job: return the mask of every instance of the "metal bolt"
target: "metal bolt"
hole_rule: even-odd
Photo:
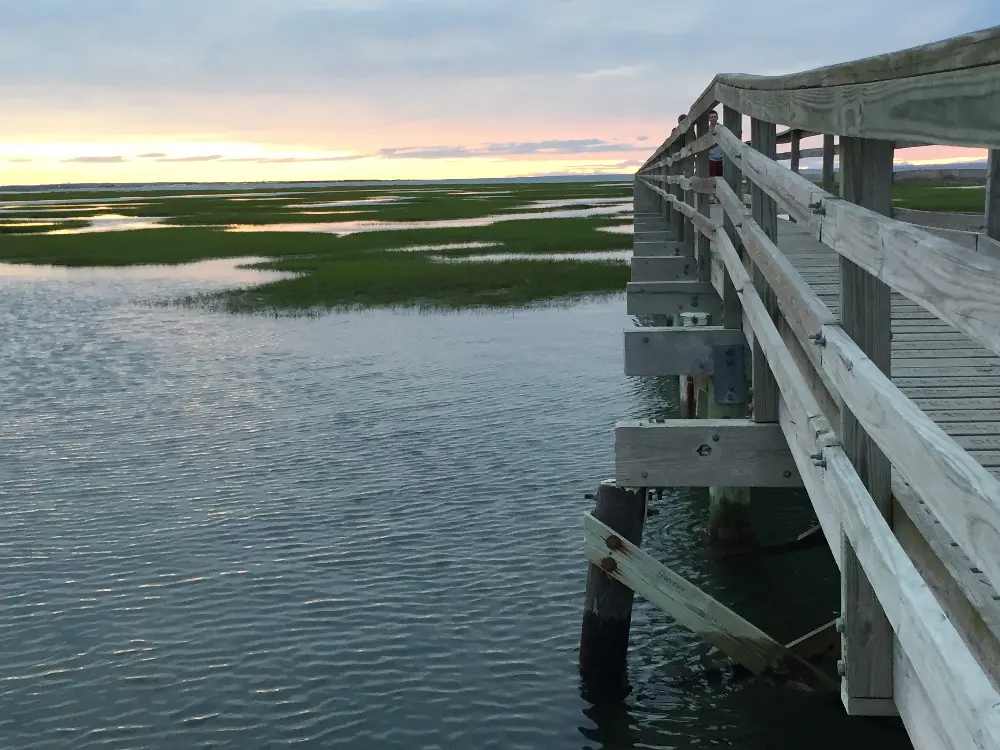
[[[614,559],[606,557],[601,560],[600,565],[601,569],[608,573],[614,573],[617,569],[617,565]]]
[[[622,545],[621,540],[617,536],[613,535],[609,535],[606,539],[606,544],[608,548],[614,551],[620,549]]]
[[[844,634],[846,630],[846,623],[844,617],[838,617],[835,622],[836,633]]]
[[[648,336],[647,337],[643,337],[643,343],[649,343],[650,340]]]
[[[837,669],[838,675],[842,677],[846,676],[846,663],[842,660],[838,660],[837,665]]]
[[[815,461],[814,462],[814,466],[825,469],[827,468],[827,463],[826,458]]]
[[[717,443],[718,442],[720,441],[720,436],[718,435],[713,435],[712,440]]]
[[[706,457],[710,455],[712,451],[711,447],[707,445],[703,445],[698,448],[696,452],[702,457]]]
[[[644,471],[640,473],[643,479],[648,478],[648,472]]]
[[[791,478],[792,474],[791,470],[784,470],[783,473],[783,477],[787,479]]]
[[[827,341],[822,333],[818,333],[812,334],[808,337],[817,345],[822,347],[826,345]]]

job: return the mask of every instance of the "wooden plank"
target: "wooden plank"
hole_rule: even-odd
[[[824,134],[823,139],[822,156],[823,160],[822,171],[822,186],[825,191],[832,192],[834,188],[834,160],[835,152],[839,148],[835,146],[833,134]]]
[[[1000,547],[1000,482],[915,404],[901,393],[840,329],[831,326],[823,329],[826,342],[823,355],[823,367],[829,374],[836,388],[866,431],[886,453],[898,472],[933,511],[945,529],[982,570],[995,588],[1000,580],[1000,557],[995,553]]]
[[[910,487],[897,476],[893,482],[893,492],[896,502],[894,532],[901,545],[948,614],[965,643],[995,688],[1000,686],[1000,602],[996,591],[944,530],[935,516]]]
[[[843,685],[848,704],[855,699],[891,701],[893,693],[892,628],[859,561],[845,538],[842,574],[842,597],[846,627],[844,635],[844,658],[846,673]],[[841,329],[829,326],[845,340],[856,344],[855,350],[865,353],[873,368],[888,374],[891,367],[891,307],[889,287],[846,258],[840,257]],[[892,209],[891,197],[893,146],[891,142],[841,137],[841,189],[845,199],[887,215]],[[832,378],[848,409],[842,409],[839,434],[844,450],[878,509],[892,525],[891,464],[876,442],[866,433],[855,413],[858,405],[843,391],[843,382]],[[855,704],[855,710],[863,710],[862,704]]]
[[[694,165],[698,174],[698,180],[707,188],[701,191],[697,191],[696,200],[696,207],[699,215],[703,217],[707,223],[712,223],[711,214],[710,194],[714,196],[715,188],[715,180],[708,177],[710,168],[709,150],[704,150],[697,155]],[[698,277],[699,281],[709,282],[711,278],[711,238],[699,232],[696,241],[696,249],[695,256],[698,262]],[[701,116],[696,124],[696,132],[700,138],[709,138],[714,146],[716,141],[714,133],[709,131],[709,112]]]
[[[655,422],[643,421],[620,421],[615,427],[616,482],[622,486],[671,487],[802,487],[802,482],[780,427],[775,424],[757,424],[749,419],[674,419]]]
[[[798,212],[814,237],[938,317],[996,353],[1000,353],[1000,296],[994,292],[1000,285],[1000,260],[968,250],[907,223],[897,221],[831,196],[806,180],[747,148],[723,128],[717,127],[720,145],[729,153],[740,155],[745,172],[794,216]],[[810,216],[809,203],[820,206],[824,214]]]
[[[584,524],[586,554],[591,563],[600,564],[609,557],[612,561],[610,575],[665,612],[681,624],[757,675],[765,676],[776,673],[794,684],[809,689],[835,690],[836,686],[824,675],[777,641],[626,540],[618,538],[614,532],[591,515],[586,513]],[[609,537],[614,537],[616,541],[609,543]]]
[[[984,231],[987,237],[993,240],[1000,240],[1000,150],[992,148],[989,152],[986,185],[985,214],[985,227]]]
[[[899,641],[899,645],[912,661],[914,672],[933,704],[939,708],[942,730],[957,747],[982,749],[1000,747],[1000,695],[966,647],[956,629],[894,536],[885,519],[876,507],[840,445],[828,445],[823,452],[826,463],[824,467],[799,468],[807,487],[813,482],[816,488],[810,495],[815,504],[830,506],[839,519],[865,571],[879,593],[879,599]],[[808,439],[804,419],[791,411],[782,415],[781,423],[789,442]]]
[[[722,306],[721,301],[710,283],[681,281],[683,282],[665,282],[652,290],[642,288],[648,285],[643,285],[638,292],[628,291],[626,297],[628,315],[667,315],[674,316],[684,312],[705,312],[714,320],[721,318]]]
[[[631,281],[636,282],[644,282],[697,280],[697,266],[693,258],[678,256],[633,256],[631,263]]]
[[[755,343],[752,352],[753,419],[758,422],[777,422],[778,387],[767,360],[759,344]],[[777,242],[777,204],[755,184],[751,184],[751,207],[753,220],[764,234],[773,242]],[[751,121],[751,140],[754,150],[766,157],[773,159],[776,149],[776,129],[773,121],[767,122],[754,118]],[[778,311],[777,299],[761,269],[753,265],[751,279],[771,317]]]
[[[928,696],[906,654],[897,644],[894,648],[894,701],[915,750],[959,750],[951,741],[946,733],[937,708]]]
[[[906,76],[918,76],[1000,62],[1000,27],[994,27],[932,43],[849,62],[832,65],[781,76],[758,76],[737,74],[716,76],[716,81],[752,89],[787,90],[874,82],[897,79]]]
[[[887,140],[918,140],[944,145],[987,148],[1000,148],[1000,130],[996,113],[1000,108],[1000,64],[994,63],[983,66],[877,82],[795,90],[752,90],[719,83],[715,86],[718,100],[756,119],[787,123],[790,127],[835,133],[845,136]]]
[[[978,214],[954,212],[935,212],[892,207],[892,218],[919,226],[963,231],[968,232],[980,232],[985,230],[986,223],[984,214]]]
[[[649,327],[624,331],[625,376],[700,375],[711,375],[714,371],[714,346],[742,346],[744,341],[742,332],[717,326],[701,326],[688,328],[670,327]]]
[[[801,150],[800,142],[801,134],[800,130],[793,129],[791,132],[790,153],[790,170],[798,174],[800,168]]]
[[[682,252],[678,242],[642,241],[633,241],[633,257],[666,256],[680,256]]]
[[[735,222],[734,229],[764,279],[774,294],[778,308],[790,321],[801,340],[805,342],[808,336],[818,333],[822,325],[834,323],[837,319],[816,295],[792,264],[752,218],[728,185],[720,184],[717,190],[718,198],[728,217]]]
[[[720,261],[717,254],[713,254],[713,262],[721,267],[723,310],[723,318],[722,323],[724,327],[738,329],[742,327],[742,307],[731,278]],[[724,153],[723,164],[723,180],[731,195],[738,202],[741,215],[744,211],[742,199],[743,189],[743,176],[738,163]],[[742,138],[742,115],[737,111],[729,107],[723,107],[723,124],[737,138]],[[742,253],[742,245],[734,224],[734,213],[724,211],[723,229],[739,253]]]
[[[810,158],[824,157],[824,150],[821,146],[817,148],[807,149],[799,149],[799,159]],[[778,152],[776,156],[776,161],[792,160],[792,154],[789,150],[788,152]]]

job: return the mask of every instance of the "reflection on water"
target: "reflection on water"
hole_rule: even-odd
[[[628,262],[632,256],[632,250],[576,252],[562,253],[494,253],[455,257],[447,256],[430,256],[432,261],[445,263],[479,263],[521,261],[555,261]]]
[[[123,231],[160,228],[168,228],[172,225],[164,225],[164,217],[132,217],[114,214],[106,214],[88,217],[73,217],[87,220],[90,224],[85,227],[55,230],[44,234],[55,235],[84,234],[103,232]]]
[[[243,266],[273,261],[273,258],[249,256],[238,258],[213,259],[175,265],[155,264],[115,267],[73,267],[46,265],[0,263],[0,279],[86,281],[113,281],[117,282],[156,281],[167,283],[186,280],[216,284],[238,285],[268,282],[300,275],[292,272],[250,269]]]
[[[629,223],[627,224],[611,225],[609,226],[597,228],[597,231],[605,232],[613,234],[634,234],[634,223]]]
[[[291,208],[330,208],[341,207],[364,206],[376,204],[383,205],[395,205],[414,198],[408,196],[388,195],[376,196],[362,199],[346,200],[313,203],[295,204],[288,206]]]
[[[513,192],[509,190],[496,190],[482,191],[462,190],[460,191],[453,191],[449,193],[450,195],[461,196],[493,196],[508,195]]]
[[[593,504],[583,496],[613,471],[614,421],[676,410],[676,379],[625,379],[621,366],[621,330],[628,324],[623,297],[564,308],[440,315],[380,312],[335,314],[313,319],[240,316],[141,304],[229,286],[235,266],[212,277],[211,267],[241,259],[170,268],[10,270],[0,275],[1,476],[0,677],[0,748],[44,748],[347,747],[363,749],[464,748],[539,750],[714,747],[829,750],[858,747],[902,748],[897,735],[807,697],[754,682],[710,681],[706,645],[640,598],[635,603],[629,661],[633,691],[625,706],[594,708],[581,698],[576,659],[586,567],[582,553],[581,514]],[[721,561],[703,542],[705,492],[669,491],[646,527],[643,548],[780,639],[789,640],[832,618],[839,604],[839,580],[824,549],[767,559]],[[788,538],[814,522],[800,496],[766,492],[753,504],[760,532]]]
[[[481,249],[502,246],[503,242],[487,241],[473,241],[469,242],[449,243],[436,244],[416,245],[385,249],[388,252],[428,252],[454,250]]]
[[[416,229],[459,228],[481,227],[507,221],[582,218],[601,215],[630,213],[632,209],[630,205],[614,205],[588,208],[525,213],[516,213],[457,219],[432,220],[399,222],[385,221],[326,222],[320,223],[305,222],[299,223],[245,224],[230,225],[225,231],[238,232],[315,232],[345,235],[363,232],[380,231],[392,231]]]
[[[631,203],[632,197],[594,197],[592,198],[560,199],[554,200],[543,200],[533,201],[520,208],[529,209],[560,208],[574,206],[605,205],[619,203]]]

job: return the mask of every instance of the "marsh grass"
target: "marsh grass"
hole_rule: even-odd
[[[471,256],[485,252],[546,253],[603,251],[629,248],[632,238],[596,230],[621,221],[621,217],[515,220],[481,227],[362,232],[341,237],[324,233],[232,232],[183,224],[282,223],[294,220],[282,201],[244,201],[207,197],[152,201],[154,205],[114,211],[133,216],[169,216],[175,225],[168,228],[87,234],[8,237],[0,247],[0,261],[71,266],[123,266],[141,264],[176,264],[216,258],[264,257],[270,259],[252,267],[298,273],[292,278],[185,299],[180,302],[229,311],[305,314],[321,310],[379,307],[411,307],[417,309],[452,309],[511,307],[563,302],[623,290],[630,271],[622,263],[542,260],[478,264],[435,263],[428,255]],[[523,206],[534,200],[627,196],[631,189],[572,184],[495,187],[511,192],[490,196],[456,196],[445,193],[417,194],[399,205],[371,204],[364,214],[325,217],[303,216],[304,221],[376,220],[403,221],[477,217]],[[295,198],[294,204],[357,199],[371,196],[373,191],[319,190]],[[417,245],[430,246],[472,242],[502,243],[492,248],[397,252],[398,248]],[[488,191],[491,186],[475,185],[475,190]],[[390,189],[375,194],[401,194]]]

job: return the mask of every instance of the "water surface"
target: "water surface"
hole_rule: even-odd
[[[335,314],[315,319],[236,316],[148,304],[250,281],[245,258],[172,268],[70,269],[0,266],[0,478],[0,559],[0,748],[268,748],[272,747],[573,749],[592,748],[903,748],[899,733],[843,716],[842,709],[754,682],[711,682],[704,671],[708,649],[644,601],[636,604],[630,667],[634,690],[624,709],[596,709],[580,696],[576,657],[584,582],[581,516],[598,481],[613,472],[613,422],[625,416],[669,416],[676,406],[675,379],[624,379],[620,332],[629,323],[621,297],[563,308],[458,315]],[[734,563],[713,558],[700,536],[707,503],[703,492],[668,492],[647,526],[644,547],[777,637],[789,640],[834,616],[839,584],[826,550]],[[765,493],[756,504],[760,531],[774,538],[792,537],[813,521],[797,493]]]

